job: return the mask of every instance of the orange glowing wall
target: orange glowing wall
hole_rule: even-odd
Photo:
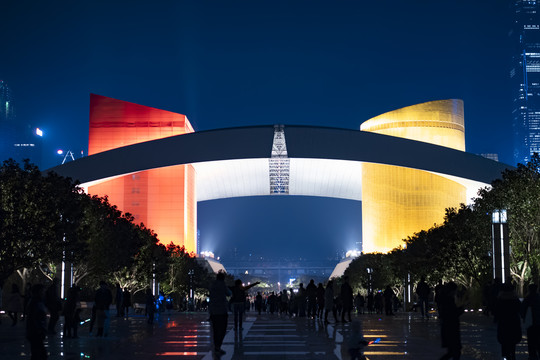
[[[88,188],[88,193],[102,196],[107,195],[111,203],[117,206],[122,211],[132,213],[137,223],[141,222],[156,232],[161,243],[168,244],[172,242],[177,245],[184,246],[188,252],[197,252],[196,245],[196,206],[195,171],[191,165],[179,165],[134,173],[106,181]],[[137,143],[193,132],[193,128],[185,115],[179,114],[92,94],[90,100],[89,155]]]

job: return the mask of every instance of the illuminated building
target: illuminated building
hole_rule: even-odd
[[[0,80],[0,161],[12,158],[20,163],[24,159],[28,159],[34,164],[39,166],[41,162],[42,140],[43,132],[27,124],[20,122],[16,117],[13,95],[11,90],[5,81]]]
[[[445,208],[465,203],[481,188],[487,186],[510,166],[465,152],[463,105],[459,100],[434,101],[393,111],[367,121],[361,126],[364,131],[317,127],[276,125],[222,129],[194,132],[185,116],[92,94],[90,112],[90,141],[89,156],[50,169],[61,175],[77,179],[93,194],[106,195],[122,210],[133,214],[148,227],[156,231],[161,242],[184,244],[189,251],[196,251],[196,202],[233,197],[267,195],[281,196],[292,195],[328,197],[363,201],[363,252],[387,251],[400,244],[403,238],[442,222]]]
[[[195,173],[192,164],[171,166],[132,172],[88,187],[88,194],[109,196],[109,201],[123,211],[131,213],[135,218],[136,223],[143,223],[158,234],[160,241],[165,244],[172,242],[180,246],[184,245],[187,251],[196,252],[196,218]],[[134,144],[193,132],[193,129],[186,116],[140,105],[92,94],[90,101],[89,156]],[[155,153],[150,156],[160,157],[160,153]]]
[[[510,76],[512,84],[513,98],[512,112],[514,140],[514,163],[527,163],[535,152],[540,152],[540,13],[540,1],[513,0],[514,21],[511,36],[514,46]]]
[[[14,150],[13,146],[16,141],[16,128],[14,108],[11,90],[5,81],[0,80],[0,134],[1,138],[0,145],[0,155],[1,157],[0,162],[10,157],[14,157]]]
[[[362,169],[362,212],[363,252],[386,252],[403,244],[402,240],[421,230],[427,230],[435,224],[441,224],[447,207],[457,207],[467,201],[466,187],[456,182],[436,174],[420,170],[403,167],[370,163],[364,163]],[[465,151],[463,103],[459,100],[444,100],[423,103],[403,108],[380,115],[361,124],[361,130],[419,141],[427,142],[459,150]]]

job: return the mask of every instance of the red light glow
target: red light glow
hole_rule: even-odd
[[[142,223],[156,232],[161,243],[166,244],[173,243],[184,247],[189,252],[196,252],[196,222],[195,171],[191,165],[179,165],[143,171],[119,177],[88,188],[88,192],[93,195],[107,195],[111,203],[117,206],[122,211],[131,213],[135,218],[136,223]],[[194,131],[186,116],[184,115],[92,94],[90,100],[90,112],[89,155],[142,142],[189,133]]]

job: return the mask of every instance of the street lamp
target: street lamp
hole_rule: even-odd
[[[507,213],[507,209],[495,209],[492,213],[492,250],[493,272],[493,278],[500,278],[503,284],[510,279],[510,270],[509,266],[510,250],[508,234]]]
[[[373,269],[371,268],[367,268],[368,278],[368,294],[372,292],[372,277]]]

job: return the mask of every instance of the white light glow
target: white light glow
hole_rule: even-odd
[[[43,132],[40,128],[36,128],[36,135],[40,136],[41,137],[43,136]]]

